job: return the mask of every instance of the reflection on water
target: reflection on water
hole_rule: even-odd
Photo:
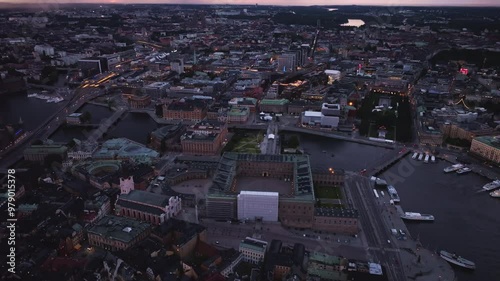
[[[339,9],[335,8],[328,8],[328,11],[336,11]]]
[[[363,20],[359,19],[348,19],[348,23],[343,24],[340,26],[353,27],[359,27],[365,24],[365,22]]]

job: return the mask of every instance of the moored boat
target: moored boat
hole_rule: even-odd
[[[468,173],[472,171],[473,170],[468,167],[464,167],[455,172],[458,174],[459,174],[459,175]]]
[[[484,185],[483,188],[484,189],[488,191],[490,191],[496,189],[500,187],[500,180],[495,180],[491,182]]]
[[[406,220],[425,221],[434,221],[434,216],[429,214],[424,214],[413,212],[405,212],[402,216],[401,214],[401,218]]]
[[[456,171],[464,167],[464,165],[462,164],[454,164],[454,165],[444,168],[443,172],[448,173]]]
[[[388,185],[387,188],[389,195],[394,203],[398,203],[400,202],[400,198],[394,186]]]
[[[469,269],[475,269],[476,267],[475,263],[471,261],[451,253],[443,250],[439,252],[441,258],[453,264]]]
[[[431,158],[431,162],[434,163],[436,162],[436,159],[434,155],[432,155]]]
[[[491,197],[498,198],[500,198],[500,190],[497,190],[489,193]]]

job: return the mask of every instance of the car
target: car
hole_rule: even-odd
[[[216,241],[215,244],[219,244],[219,241]]]
[[[388,244],[391,244],[391,241],[389,240],[387,240]]]

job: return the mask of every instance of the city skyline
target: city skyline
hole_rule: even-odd
[[[458,0],[439,2],[428,0],[412,0],[408,1],[390,0],[347,0],[340,3],[333,3],[328,0],[316,0],[312,1],[300,0],[287,1],[283,0],[273,0],[269,1],[255,0],[190,0],[186,1],[172,0],[2,0],[0,3],[15,4],[37,4],[41,5],[48,4],[64,4],[79,3],[102,4],[205,4],[238,5],[254,5],[252,4],[265,5],[297,6],[325,5],[334,6],[336,5],[341,6],[355,5],[366,6],[463,6],[486,7],[491,6],[500,7],[500,2],[493,0]]]

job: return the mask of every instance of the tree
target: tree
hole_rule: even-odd
[[[300,144],[298,136],[294,135],[293,136],[292,135],[288,141],[288,146],[291,148],[297,148]]]
[[[91,121],[92,117],[90,112],[86,111],[80,116],[80,120],[82,123],[86,123]]]

